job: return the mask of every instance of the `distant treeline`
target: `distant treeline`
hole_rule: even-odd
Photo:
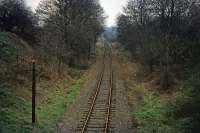
[[[118,39],[125,47],[131,51],[132,55],[139,58],[139,60],[147,66],[149,66],[149,71],[152,72],[154,71],[154,66],[158,66],[161,70],[162,74],[161,79],[161,83],[164,89],[170,85],[169,80],[169,72],[172,66],[176,64],[183,64],[190,63],[194,64],[199,63],[200,59],[200,4],[199,0],[129,0],[128,4],[124,9],[124,13],[118,17]]]

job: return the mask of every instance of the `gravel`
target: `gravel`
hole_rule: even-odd
[[[120,67],[119,62],[120,62],[116,56],[114,56],[113,63],[114,75],[114,79],[113,83],[114,83],[113,97],[112,114],[111,113],[112,119],[111,117],[110,123],[112,127],[112,132],[117,133],[133,133],[135,132],[134,128],[135,129],[132,118],[128,103],[126,87],[125,88],[125,83],[122,79],[121,76],[123,70],[124,69]],[[88,80],[82,88],[79,95],[73,104],[70,108],[64,115],[58,124],[59,129],[58,132],[63,133],[74,133],[78,132],[78,128],[83,117],[83,113],[88,104],[88,100],[96,86],[97,79],[98,73],[100,69],[101,63],[101,59],[99,59],[94,67],[91,68],[88,75],[89,79]]]

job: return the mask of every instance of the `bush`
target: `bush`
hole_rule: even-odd
[[[4,81],[12,75],[14,76],[15,70],[15,66],[17,65],[17,61],[19,56],[19,52],[16,45],[14,40],[10,37],[10,33],[2,32],[0,32],[0,74],[1,78],[0,80],[4,80]]]
[[[179,115],[184,110],[180,110],[184,104],[184,102],[187,103],[189,102],[185,102],[189,100],[185,99],[183,98],[187,95],[181,92],[177,92],[174,94],[170,96],[166,96],[157,92],[151,92],[145,95],[144,96],[143,101],[136,110],[134,114],[139,124],[138,129],[137,127],[138,133],[195,133],[200,130],[199,129],[198,127],[199,123],[199,115],[196,114],[192,116],[177,116],[177,111]]]

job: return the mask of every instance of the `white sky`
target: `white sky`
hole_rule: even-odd
[[[120,12],[121,13],[123,8],[126,4],[128,0],[100,0],[100,2],[105,11],[106,15],[108,16],[107,21],[107,26],[111,26],[116,25],[116,20],[117,14],[118,16]]]
[[[106,15],[108,16],[107,21],[107,26],[111,26],[116,25],[116,18],[119,13],[122,12],[123,7],[125,6],[128,0],[100,0],[100,2],[105,11]],[[26,0],[28,5],[29,6],[33,8],[34,9],[36,8],[40,0]]]
[[[28,6],[33,7],[31,8],[35,9],[40,1],[41,0],[24,0],[27,2]]]

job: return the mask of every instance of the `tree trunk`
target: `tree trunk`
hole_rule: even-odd
[[[91,50],[91,44],[89,42],[88,53],[88,60],[90,60]]]
[[[166,90],[167,88],[168,90],[169,84],[169,78],[168,69],[167,65],[164,65],[163,68],[163,73],[162,77],[161,81],[162,79],[161,84],[162,88]]]

